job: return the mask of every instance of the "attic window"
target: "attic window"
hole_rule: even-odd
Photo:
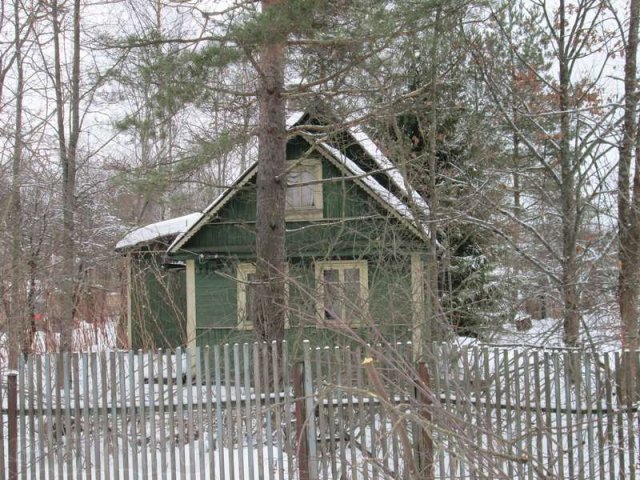
[[[297,162],[295,166],[288,172],[287,177],[286,210],[286,220],[290,221],[301,220],[314,220],[323,218],[323,201],[322,186],[320,182],[322,179],[322,168],[320,159],[310,159]]]
[[[366,261],[333,261],[329,262],[316,262],[316,282],[318,303],[317,308],[320,318],[325,322],[343,322],[353,325],[359,325],[366,315],[368,296],[368,267]]]

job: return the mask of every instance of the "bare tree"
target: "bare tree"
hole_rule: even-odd
[[[30,343],[23,335],[29,326],[25,320],[26,311],[24,276],[22,275],[24,266],[22,239],[22,228],[23,224],[22,213],[21,190],[23,154],[23,110],[24,88],[23,41],[21,30],[23,25],[21,21],[21,7],[18,1],[14,2],[15,62],[17,73],[15,95],[15,124],[10,197],[9,206],[9,219],[11,242],[11,249],[10,308],[8,312],[8,323],[10,327],[9,352],[9,363],[14,369],[17,364],[17,358],[19,350]]]
[[[559,288],[562,306],[563,334],[565,345],[574,346],[578,344],[582,316],[580,295],[587,265],[583,254],[590,243],[586,235],[586,227],[597,199],[607,187],[607,179],[592,181],[608,150],[605,139],[613,127],[613,108],[603,107],[599,88],[609,56],[605,55],[593,69],[594,73],[582,74],[581,63],[601,49],[605,50],[612,38],[603,29],[606,11],[601,1],[583,0],[571,5],[561,0],[555,7],[544,1],[536,2],[532,9],[534,16],[531,23],[541,37],[543,45],[549,45],[547,52],[541,48],[542,62],[536,62],[523,45],[516,43],[503,19],[493,11],[491,15],[512,59],[516,62],[520,82],[509,81],[496,75],[495,59],[488,59],[491,53],[476,51],[474,55],[484,77],[493,105],[501,120],[512,132],[514,153],[521,156],[525,153],[539,165],[532,171],[545,172],[540,178],[528,177],[540,185],[543,178],[546,186],[537,187],[536,197],[559,223],[559,236],[540,221],[542,210],[526,216],[520,194],[527,188],[523,183],[524,171],[514,177],[514,208],[496,208],[497,212],[506,217],[547,253],[527,257]],[[519,92],[515,87],[524,80],[529,89]],[[529,211],[537,204],[530,202]]]
[[[618,180],[618,219],[619,253],[618,297],[621,320],[622,340],[623,347],[633,351],[639,348],[639,336],[638,325],[640,286],[640,170],[638,162],[640,158],[640,138],[638,134],[637,113],[638,100],[637,79],[638,31],[639,26],[640,4],[637,0],[629,0],[629,18],[627,38],[624,47],[625,60],[624,77],[624,110],[622,140],[619,149]],[[635,379],[637,367],[636,362],[630,362],[627,369],[629,380]],[[633,381],[627,381],[626,387],[631,387]]]
[[[61,27],[60,5],[57,0],[53,0],[51,6],[54,50],[53,83],[56,105],[57,137],[60,163],[62,170],[62,208],[63,212],[62,253],[63,260],[61,332],[60,351],[72,351],[72,334],[74,326],[74,291],[76,271],[75,222],[76,206],[76,184],[78,145],[80,132],[80,46],[81,1],[74,0],[73,7],[72,61],[69,93],[67,97],[62,73],[64,68],[62,56],[63,38]],[[69,117],[66,113],[67,99],[68,103]],[[69,130],[67,135],[67,122],[69,122]]]

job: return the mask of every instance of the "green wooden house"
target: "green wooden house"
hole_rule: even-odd
[[[287,337],[292,340],[305,338],[334,343],[355,335],[374,342],[381,333],[390,339],[420,341],[424,320],[423,260],[428,244],[422,219],[428,210],[425,200],[408,185],[400,171],[359,128],[349,127],[328,132],[320,127],[324,122],[309,113],[297,112],[288,119],[290,134],[287,146],[288,171],[286,252],[287,256]],[[129,333],[133,347],[195,345],[254,340],[251,322],[252,281],[255,268],[256,162],[239,175],[235,182],[201,212],[143,227],[130,233],[115,247],[129,258]]]

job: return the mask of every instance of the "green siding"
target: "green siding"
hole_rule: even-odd
[[[132,348],[171,348],[186,343],[186,279],[184,269],[176,269],[166,270],[159,262],[160,256],[151,254],[144,254],[131,259],[131,288],[133,293],[131,297],[131,317]]]
[[[336,181],[323,183],[323,211],[324,221],[287,223],[286,245],[288,256],[303,256],[362,255],[384,248],[411,250],[420,246],[419,241],[409,229],[387,211],[353,181]],[[236,194],[230,202],[222,208],[218,216],[225,221],[216,220],[200,229],[184,246],[184,251],[190,252],[229,255],[253,255],[255,251],[255,185],[251,184]],[[323,160],[323,179],[341,178],[341,172],[327,160]]]
[[[202,328],[234,328],[237,324],[236,283],[234,279],[236,275],[234,263],[208,262],[204,264],[196,264],[196,311],[197,327]]]
[[[371,324],[356,329],[357,335],[365,342],[378,342],[381,334],[394,341],[405,341],[411,339],[411,283],[408,257],[368,258],[369,284],[369,310]],[[254,331],[241,331],[234,328],[237,323],[237,309],[235,277],[236,260],[209,262],[196,268],[197,334],[197,344],[202,345],[255,341]],[[349,336],[328,328],[317,328],[315,300],[315,272],[313,260],[309,258],[289,259],[289,328],[286,332],[286,340],[295,343],[307,338],[317,345],[350,344],[355,340]]]

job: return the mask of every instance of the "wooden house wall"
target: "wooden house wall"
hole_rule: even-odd
[[[298,256],[365,255],[382,247],[407,250],[419,248],[420,244],[413,234],[375,200],[352,181],[335,180],[323,183],[323,222],[288,222],[286,238],[287,256]],[[222,208],[218,216],[222,219],[204,226],[184,247],[185,252],[228,255],[253,256],[255,251],[255,184],[250,184],[235,196],[231,202]],[[325,159],[322,166],[324,179],[340,179],[342,173]],[[189,257],[187,253],[176,257]]]
[[[369,276],[369,323],[354,329],[357,335],[368,341],[376,341],[377,333],[384,333],[385,337],[400,341],[411,340],[411,284],[409,258],[382,258],[372,257],[367,259]],[[196,336],[198,345],[251,341],[255,339],[254,331],[236,329],[238,319],[235,275],[238,259],[228,259],[224,261],[212,261],[196,266],[196,313],[197,319]],[[286,331],[286,338],[290,341],[308,339],[317,344],[328,344],[350,342],[353,335],[336,329],[320,326],[316,312],[314,259],[303,257],[289,260],[288,313],[289,327]]]
[[[146,253],[130,258],[131,278],[130,300],[131,344],[132,348],[171,348],[186,342],[186,299],[185,274],[184,269],[165,269],[160,264],[161,255],[152,253]]]

